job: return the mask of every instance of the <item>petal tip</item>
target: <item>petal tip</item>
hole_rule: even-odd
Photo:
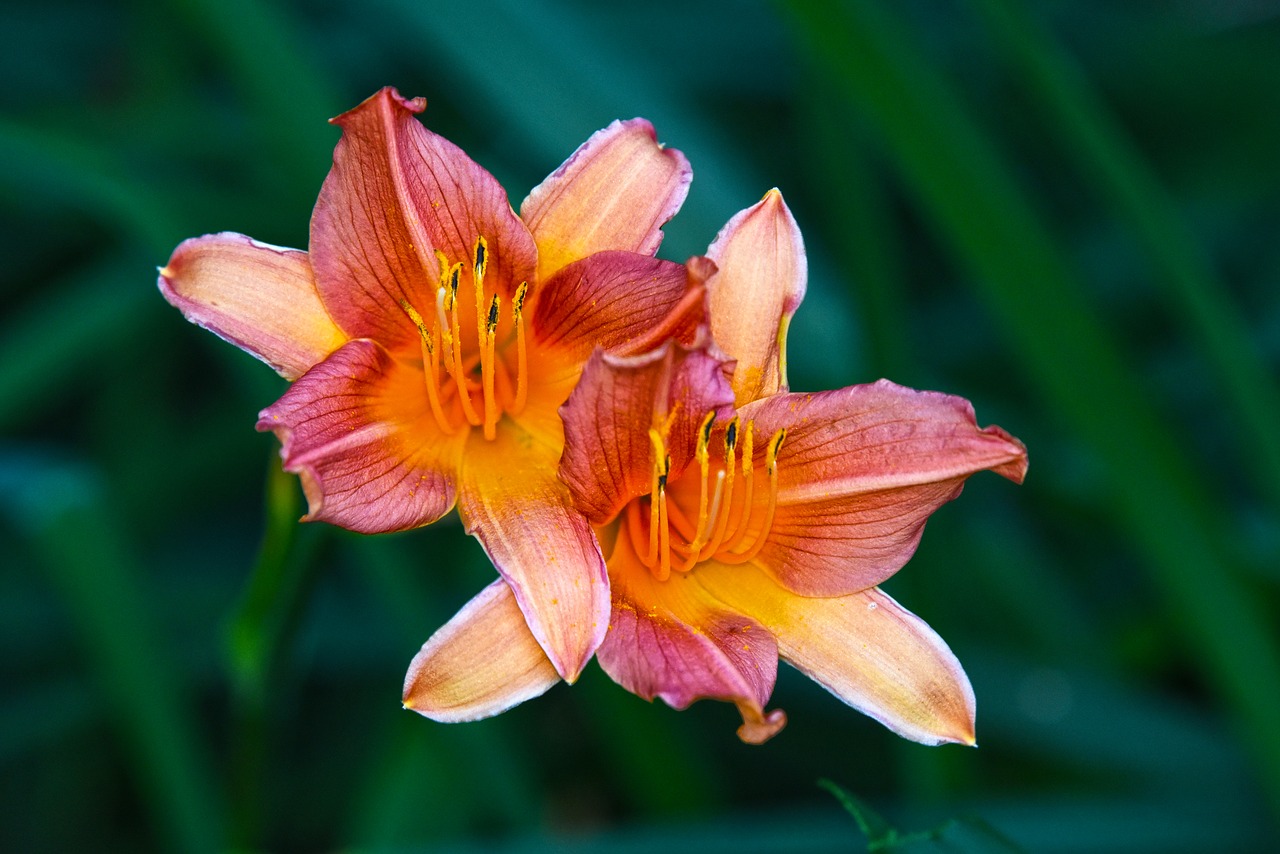
[[[787,722],[787,717],[784,711],[780,709],[764,714],[754,709],[745,709],[740,706],[745,722],[737,729],[737,734],[741,741],[748,744],[757,745],[763,744],[779,733],[785,726]]]
[[[1011,459],[1004,463],[993,467],[992,471],[1019,485],[1023,483],[1028,470],[1029,462],[1026,446],[1020,440],[1001,428],[993,425],[984,429],[985,434],[1004,440],[1010,447]]]
[[[426,98],[421,96],[409,99],[403,97],[394,86],[385,86],[355,107],[329,120],[330,124],[343,126],[347,121],[372,105],[379,102],[398,107],[412,114],[418,114],[425,110],[427,103]]]

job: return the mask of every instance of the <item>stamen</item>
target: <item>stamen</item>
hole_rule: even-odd
[[[656,577],[660,582],[668,579],[671,571],[670,532],[668,520],[666,489],[667,474],[663,473],[659,479],[658,501],[659,513],[659,533],[660,563]],[[670,459],[668,456],[664,462],[664,467],[669,469]]]
[[[733,491],[736,468],[735,452],[739,420],[736,414],[726,427],[725,444],[725,464],[723,474],[724,489],[719,508],[729,509],[733,508]],[[706,547],[700,552],[699,561],[708,559],[718,551],[723,541],[729,513],[717,513],[713,518],[719,517],[716,522],[714,535]]]
[[[418,312],[405,300],[400,300],[401,306],[419,331],[426,388],[432,413],[443,432],[451,435],[455,430],[446,417],[441,406],[437,371],[438,361],[434,347],[432,334],[426,328],[424,320]]]
[[[719,555],[718,559],[724,563],[733,564],[745,563],[755,558],[766,543],[776,512],[778,487],[777,478],[777,456],[786,433],[785,429],[781,429],[771,438],[766,455],[766,469],[769,480],[770,492],[769,501],[763,522],[751,547],[743,551],[734,551]]]
[[[517,349],[516,391],[515,400],[511,409],[512,415],[518,415],[524,410],[527,399],[527,356],[525,334],[522,318],[523,305],[528,291],[528,282],[522,282],[517,290],[514,298],[513,313],[514,324],[516,329]]]
[[[728,550],[738,543],[747,532],[753,509],[754,473],[754,423],[749,421],[743,433],[743,443],[741,461],[743,478],[746,488],[742,504],[733,524],[727,528],[724,542],[721,546],[721,550]],[[731,512],[732,508],[726,508]]]
[[[443,306],[442,315],[447,313],[452,340],[451,345],[451,372],[458,390],[459,399],[467,421],[474,426],[480,426],[482,421],[472,404],[462,361],[462,346],[457,298],[461,268],[461,263],[456,263],[448,270],[448,290],[442,288],[438,298]]]
[[[688,545],[689,553],[684,564],[677,568],[680,572],[687,572],[695,565],[714,515],[708,516],[709,441],[715,418],[715,411],[707,413],[699,429],[695,457],[700,469],[700,485],[697,521]]]
[[[483,236],[478,236],[473,247],[473,279],[477,337],[477,347],[481,355],[482,364],[485,350],[485,333],[486,327],[484,305],[484,279],[487,255],[487,245]]]
[[[495,396],[494,385],[494,349],[499,307],[499,296],[495,293],[492,298],[485,323],[484,336],[482,340],[481,357],[482,383],[485,409],[484,416],[484,434],[486,439],[491,440],[496,437],[496,425],[500,412]],[[481,253],[477,252],[477,258]]]
[[[482,281],[487,267],[487,242],[482,235],[477,237],[473,250],[473,269],[478,281]]]
[[[661,436],[657,430],[650,428],[649,435],[654,454],[653,460],[650,496],[650,513],[649,546],[648,558],[644,561],[650,568],[657,562],[659,541],[658,528],[660,513],[656,496],[659,492],[659,478],[661,473],[665,480],[665,473],[660,472],[660,461],[664,459],[666,455],[664,444]]]

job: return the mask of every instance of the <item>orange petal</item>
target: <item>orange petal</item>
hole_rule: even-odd
[[[616,683],[645,699],[661,698],[674,709],[684,709],[698,699],[715,699],[736,703],[744,722],[738,733],[745,742],[762,743],[785,726],[786,717],[780,710],[764,713],[776,679],[778,651],[773,637],[755,621],[709,597],[690,575],[678,573],[659,583],[637,559],[624,531],[609,562],[614,602],[609,630],[596,656],[601,666]]]
[[[427,641],[411,662],[404,683],[403,706],[438,722],[470,721],[495,715],[543,693],[561,679],[529,630],[509,586],[501,578],[485,588]]]
[[[222,233],[186,240],[177,247],[167,265],[159,271],[159,287],[164,297],[191,321],[269,364],[280,374],[292,381],[337,348],[347,339],[328,314],[320,298],[306,252],[265,245],[239,234]]]
[[[434,252],[442,251],[450,263],[471,261],[477,236],[487,238],[489,261],[486,282],[504,289],[504,300],[526,279],[532,283],[537,261],[533,239],[512,211],[506,194],[495,178],[447,140],[427,130],[414,116],[425,108],[425,99],[407,100],[388,87],[333,121],[344,129],[335,151],[333,167],[324,183],[312,217],[311,258],[325,303],[340,326],[353,337],[371,337],[394,349],[402,343],[417,347],[418,331],[402,307],[402,299],[426,316],[434,302],[441,265]]]
[[[665,445],[671,459],[670,477],[673,482],[694,456],[698,432],[706,413],[715,411],[728,418],[732,396],[720,362],[702,350],[690,350],[669,341],[663,347],[643,356],[625,358],[597,352],[586,365],[578,384],[561,410],[565,434],[565,446],[559,470],[577,506],[595,525],[609,522],[631,499],[649,493],[654,462],[649,430],[655,424],[666,423]]]
[[[785,345],[787,325],[806,292],[807,260],[799,228],[777,189],[770,191],[759,203],[735,215],[719,234],[706,255],[719,267],[719,274],[709,281],[709,310],[712,335],[721,349],[737,362],[733,384],[738,406],[786,388]]]
[[[295,382],[282,398],[261,413],[257,429],[274,431],[281,441],[285,469],[299,474],[311,509],[305,520],[323,520],[364,534],[408,529],[432,522],[447,512],[454,504],[454,474],[464,435],[443,437],[429,409],[420,370],[394,360],[382,347],[366,339],[352,340]]]
[[[583,515],[572,508],[568,490],[556,475],[560,446],[529,432],[510,419],[499,422],[496,439],[487,442],[475,430],[465,452],[458,490],[458,510],[467,530],[479,539],[493,563],[510,585],[529,627],[563,679],[572,683],[594,653],[608,627],[609,587],[603,559],[593,532]]]
[[[554,349],[581,364],[597,346],[612,353],[631,354],[651,350],[669,337],[689,343],[703,317],[704,294],[701,280],[691,277],[684,265],[631,252],[604,251],[574,262],[558,271],[536,291],[533,312],[534,337],[540,346]]]
[[[885,581],[905,565],[916,549],[929,516],[943,504],[959,496],[964,478],[952,479],[778,507],[768,537],[755,559],[776,581],[791,591],[804,596],[839,596],[867,589]]]
[[[523,201],[520,214],[538,242],[540,279],[544,280],[567,263],[604,250],[618,249],[653,255],[663,239],[661,227],[678,211],[687,194],[692,175],[687,160],[679,151],[658,145],[653,127],[643,119],[616,122],[597,132]]]
[[[988,468],[1019,482],[1026,471],[1026,451],[1022,444],[998,427],[978,428],[971,405],[962,398],[931,392],[920,392],[884,382],[812,394],[781,394],[741,408],[742,418],[754,420],[757,433],[766,436],[783,427],[787,432],[778,457],[778,508],[770,534],[757,559],[789,590],[809,596],[841,596],[881,583],[905,564],[915,549],[928,516],[959,494],[965,477]]]
[[[935,392],[917,391],[884,380],[829,392],[777,395],[740,409],[741,418],[755,421],[757,434],[767,435],[783,427],[788,431],[778,458],[779,504],[790,504],[950,479],[989,469],[1020,483],[1028,466],[1024,445],[998,427],[978,428],[971,404],[962,398]]]
[[[759,621],[777,640],[779,655],[851,706],[867,714],[905,738],[932,745],[948,742],[974,745],[974,694],[963,669],[944,641],[923,622],[877,588],[837,598],[806,598],[787,592],[754,567],[703,564],[692,575],[709,594]]]

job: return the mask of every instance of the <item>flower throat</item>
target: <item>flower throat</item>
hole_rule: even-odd
[[[665,431],[655,427],[648,431],[654,459],[650,495],[631,501],[626,509],[625,532],[638,558],[660,582],[669,578],[672,571],[689,572],[700,562],[712,559],[724,564],[742,564],[754,559],[763,547],[773,523],[777,501],[777,458],[786,430],[774,432],[766,447],[764,470],[767,487],[757,488],[758,471],[754,461],[754,425],[750,420],[742,430],[737,416],[728,422],[724,434],[723,462],[713,477],[710,447],[715,415],[708,412],[699,429],[695,458],[698,468],[699,485],[696,512],[686,512],[669,489],[670,457],[666,448]],[[693,473],[690,466],[684,477]]]

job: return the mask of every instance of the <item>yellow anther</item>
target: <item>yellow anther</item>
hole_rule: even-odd
[[[766,457],[766,463],[768,471],[772,474],[776,466],[777,457],[786,434],[785,428],[777,431],[771,438]]]
[[[487,265],[487,242],[483,236],[478,236],[473,249],[473,270],[478,281],[483,279]]]
[[[735,415],[730,421],[726,429],[725,440],[725,444],[727,459],[726,461],[731,467],[733,462],[732,457],[733,452],[736,446],[739,423],[739,418]]]
[[[461,263],[456,263],[449,268],[446,282],[448,297],[445,308],[450,311],[456,311],[457,294],[460,282],[460,276],[462,267]]]
[[[489,308],[486,323],[486,333],[491,336],[494,334],[498,323],[498,319],[500,300],[499,296],[495,293],[492,298]]]
[[[666,451],[664,433],[655,428],[651,427],[648,432],[650,441],[654,454],[654,471],[665,480],[669,472],[670,458]]]
[[[513,318],[516,329],[517,363],[517,372],[515,400],[512,409],[512,415],[519,415],[523,410],[527,400],[527,355],[525,333],[522,320],[523,305],[528,291],[528,282],[522,282],[516,291],[513,308]]]
[[[404,299],[400,299],[399,304],[406,314],[415,325],[425,339],[429,334],[426,328],[424,320],[408,301]]]
[[[709,445],[711,433],[714,425],[715,415],[715,411],[707,413],[702,422],[699,429],[698,437],[695,456],[698,461],[705,464],[709,459]]]

